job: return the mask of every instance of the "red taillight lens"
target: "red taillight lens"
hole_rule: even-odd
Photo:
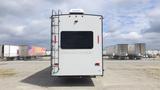
[[[54,63],[54,67],[56,67],[60,65],[58,63]]]
[[[17,54],[19,54],[19,50],[17,50]]]
[[[99,36],[97,36],[97,42],[99,45]]]
[[[54,43],[56,43],[56,34],[54,37]]]
[[[95,66],[100,66],[100,63],[95,63]]]

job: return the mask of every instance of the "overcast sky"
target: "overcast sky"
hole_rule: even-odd
[[[73,8],[79,8],[83,9],[86,13],[96,14],[100,14],[104,16],[104,32],[103,30],[104,38],[104,46],[106,46],[121,43],[128,43],[130,44],[138,42],[142,42],[146,43],[148,48],[151,49],[160,49],[160,0],[78,0],[23,0],[0,0],[0,43],[3,44],[3,43],[8,44],[26,44],[43,46],[49,48],[50,42],[50,19],[49,19],[51,12],[52,9],[56,10],[59,9],[64,13],[68,13],[69,10]]]

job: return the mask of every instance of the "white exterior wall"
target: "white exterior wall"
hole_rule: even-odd
[[[99,75],[103,75],[103,71],[102,56],[102,17],[100,16],[82,15],[61,15],[60,18],[60,29],[59,33],[61,33],[61,31],[92,31],[93,33],[93,48],[91,49],[59,49],[59,70],[58,72],[54,74],[52,73],[53,76],[90,76]],[[100,66],[95,66],[95,63],[98,63],[96,62],[100,63]],[[97,36],[99,36],[99,43],[97,43]],[[78,20],[78,23],[74,24],[75,19],[76,20]],[[59,39],[61,36],[62,35],[59,35]],[[59,42],[60,44],[60,39]]]

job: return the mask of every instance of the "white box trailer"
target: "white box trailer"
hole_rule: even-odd
[[[118,45],[114,45],[106,47],[106,55],[110,57],[110,58],[121,59],[127,59],[128,55],[128,44],[116,44]]]
[[[127,57],[128,55],[128,44],[117,44],[116,47],[116,55],[120,57]]]
[[[145,57],[146,51],[146,47],[145,43],[135,43],[137,44],[132,44],[128,46],[128,50],[129,58],[132,59],[141,59],[144,55]]]
[[[17,58],[19,49],[19,46],[15,45],[2,45],[1,48],[1,56],[2,58],[11,59]]]
[[[82,12],[76,12],[72,11],[71,13],[67,14],[60,14],[52,15],[51,18],[51,34],[52,32],[51,39],[51,65],[52,69],[51,74],[53,76],[81,76],[79,77],[88,76],[102,76],[103,74],[103,69],[102,50],[102,45],[103,38],[102,34],[103,26],[103,17],[100,15],[85,14]]]
[[[107,56],[113,57],[114,56],[115,56],[116,47],[117,46],[114,45],[106,47],[105,51]]]

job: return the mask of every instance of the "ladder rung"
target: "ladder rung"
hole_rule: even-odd
[[[54,43],[53,47],[59,47],[61,46],[57,45],[58,43],[55,45]]]
[[[53,18],[60,18],[58,16],[54,16]]]
[[[56,46],[58,48],[60,46],[56,45],[52,45],[54,46],[52,47],[56,49]]]
[[[55,50],[57,46],[58,49],[58,45],[53,44],[55,45],[52,46]]]
[[[54,42],[56,41],[52,41],[52,45],[55,46],[57,46],[58,42],[59,41]]]
[[[56,47],[59,48],[59,46],[53,46],[54,49],[56,49]]]
[[[55,47],[54,48],[53,46],[53,50],[56,51],[59,49]]]
[[[54,51],[56,53],[57,52],[58,55],[58,51]]]
[[[51,33],[54,34],[60,34],[58,33]]]
[[[56,50],[52,50],[55,52],[58,52],[58,50],[54,51]]]
[[[57,48],[53,48],[55,47],[51,48],[54,50],[52,51],[59,51],[59,49]]]
[[[57,56],[56,58],[52,58],[55,59],[59,59]]]
[[[54,26],[60,26],[58,25],[51,25]]]

